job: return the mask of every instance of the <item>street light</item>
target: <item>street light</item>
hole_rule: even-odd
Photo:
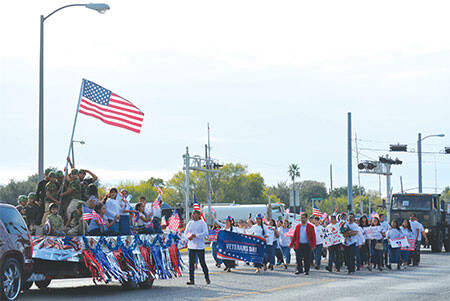
[[[80,141],[76,140],[72,140],[71,142],[72,146],[71,144],[72,156],[72,163],[74,168],[75,166],[74,153],[74,149],[73,144],[74,142],[79,143],[82,145],[86,144],[84,143],[86,142],[82,140]]]
[[[421,137],[421,133],[418,133],[418,139],[417,143],[418,147],[418,186],[419,193],[422,193],[422,141],[428,138],[433,137],[443,137],[446,135],[444,134],[438,134],[425,136],[424,138]]]
[[[43,130],[44,120],[44,99],[43,78],[44,80],[43,71],[43,55],[44,33],[44,21],[57,12],[68,7],[81,6],[91,9],[103,14],[110,9],[109,5],[102,3],[92,3],[88,4],[72,4],[61,7],[46,16],[40,15],[40,59],[39,82],[39,136],[38,159],[38,181],[42,180],[44,175],[44,134]]]

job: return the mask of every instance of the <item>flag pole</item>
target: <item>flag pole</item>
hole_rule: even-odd
[[[72,143],[76,126],[77,119],[80,105],[82,96],[84,91],[84,87],[85,79],[82,79],[82,85],[81,85],[79,97],[75,115],[73,127],[71,137],[69,144],[69,149],[68,154],[66,158],[69,158],[72,151],[73,143]],[[68,171],[68,165],[69,163],[67,159],[66,159],[66,163],[63,182],[61,186],[61,190],[60,194],[64,192],[64,186],[65,184]],[[61,201],[62,199],[61,194],[59,200],[60,200],[60,204],[58,208],[58,213],[60,213],[61,205]]]

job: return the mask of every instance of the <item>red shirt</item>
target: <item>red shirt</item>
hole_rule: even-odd
[[[306,231],[310,249],[313,250],[316,246],[316,238],[314,226],[308,223],[306,223]],[[303,226],[304,228],[304,225],[298,224],[295,229],[293,237],[291,242],[290,247],[294,247],[294,249],[299,249],[300,244],[299,237],[300,231],[300,227]]]

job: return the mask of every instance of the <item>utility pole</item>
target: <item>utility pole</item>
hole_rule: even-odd
[[[401,191],[401,193],[404,193],[403,186],[402,176],[400,176]]]
[[[352,182],[352,144],[351,123],[351,112],[348,112],[348,208],[347,208],[349,213],[353,212],[353,201]]]
[[[360,210],[360,214],[362,217],[363,213],[363,204],[361,196],[361,190],[360,177],[360,173],[358,168],[358,186],[359,194]],[[359,165],[359,153],[357,141],[357,135],[355,132],[355,145],[356,151],[357,165]]]
[[[391,192],[391,164],[385,164],[386,166],[386,182],[387,196],[386,200],[387,212],[387,219],[389,223],[390,221],[390,216]],[[390,158],[387,156],[386,154],[386,158]]]
[[[185,196],[186,194],[185,203],[185,225],[189,220],[190,216],[189,211],[190,199],[189,188],[189,184],[190,162],[189,151],[187,146],[186,149],[186,154],[183,156],[185,160]]]
[[[331,211],[329,212],[334,212],[334,207],[333,190],[333,183],[332,168],[332,164],[330,164],[330,193],[331,207]]]

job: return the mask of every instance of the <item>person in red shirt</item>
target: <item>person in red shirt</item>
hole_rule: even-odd
[[[305,270],[305,275],[309,274],[310,265],[311,261],[311,251],[316,248],[316,240],[315,229],[313,225],[307,222],[308,221],[306,212],[301,215],[301,223],[296,226],[292,240],[290,245],[291,249],[293,246],[296,256],[297,269],[295,273],[297,275],[303,272],[303,266],[304,264]],[[303,264],[302,263],[303,258]]]

